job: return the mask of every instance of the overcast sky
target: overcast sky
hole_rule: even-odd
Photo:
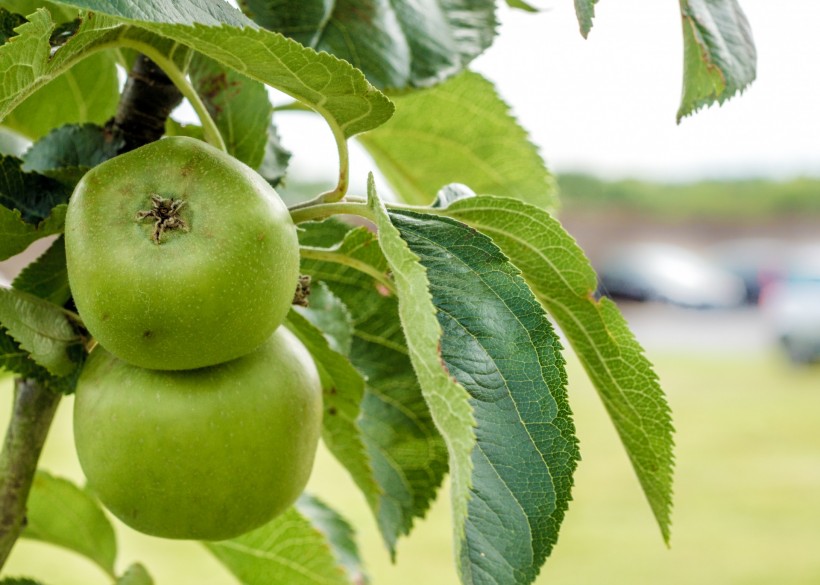
[[[674,0],[600,0],[593,29],[587,41],[580,36],[572,2],[568,0],[532,0],[546,11],[536,15],[501,8],[501,31],[495,43],[472,67],[494,81],[554,171],[584,170],[610,177],[632,176],[673,180],[690,180],[705,177],[765,176],[783,178],[801,175],[820,176],[820,36],[816,31],[820,18],[820,3],[815,0],[739,0],[750,20],[758,50],[758,78],[748,90],[720,107],[711,107],[675,124],[682,84],[682,40],[678,2]],[[319,121],[306,126],[303,115],[297,120],[278,117],[287,142],[297,153],[292,170],[295,175],[316,174],[316,161],[335,161],[335,151],[325,126]],[[365,176],[373,164],[354,152],[352,157],[353,187],[363,188]],[[323,165],[323,173],[335,174],[335,167]]]

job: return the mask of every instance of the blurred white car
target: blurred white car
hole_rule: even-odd
[[[613,251],[601,264],[599,269],[600,291],[604,295],[643,301],[663,301],[686,307],[699,308],[728,308],[740,306],[746,297],[746,288],[740,278],[717,266],[698,254],[678,246],[661,243],[641,243],[622,246]]]
[[[788,266],[787,274],[784,278],[765,287],[762,292],[761,305],[777,338],[793,362],[798,363],[807,363],[820,361],[820,243],[798,247],[791,256]]]

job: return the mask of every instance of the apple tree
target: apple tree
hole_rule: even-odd
[[[87,556],[119,584],[152,583],[143,564],[119,571],[110,512],[136,528],[159,536],[205,540],[205,546],[242,584],[366,583],[352,528],[340,513],[303,490],[319,437],[365,497],[390,555],[425,513],[449,473],[455,565],[464,584],[522,585],[532,582],[554,547],[570,500],[579,449],[566,390],[564,344],[578,356],[611,417],[665,541],[670,541],[673,462],[672,417],[656,375],[614,303],[596,297],[596,275],[578,245],[554,217],[558,193],[543,161],[490,82],[468,67],[494,41],[499,6],[492,0],[367,1],[361,0],[239,0],[239,10],[221,0],[59,1],[0,0],[0,122],[6,135],[0,158],[0,260],[17,255],[38,239],[52,237],[53,244],[0,293],[0,367],[15,375],[13,411],[0,457],[0,567],[19,537],[48,542]],[[679,118],[738,93],[755,77],[755,50],[746,19],[735,0],[679,0],[685,61]],[[277,109],[300,109],[326,121],[338,150],[337,184],[286,208],[274,189],[288,181],[287,135],[277,132]],[[75,436],[88,490],[37,469],[38,458],[61,396],[75,393]],[[365,193],[350,192],[349,142],[364,146],[380,179],[369,176]],[[596,0],[574,0],[582,35],[590,34]],[[169,116],[185,97],[198,115],[198,124],[182,124]],[[506,0],[513,10],[537,10],[521,0]]]

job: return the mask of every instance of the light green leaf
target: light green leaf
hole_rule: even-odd
[[[293,507],[264,526],[234,539],[204,543],[206,547],[244,585],[270,585],[274,584],[301,585],[349,585],[344,569],[339,565],[324,535]]]
[[[757,55],[748,20],[736,0],[679,0],[682,18],[684,45],[684,70],[683,93],[677,116],[677,121],[703,107],[716,103],[721,104],[746,87],[755,79]]]
[[[129,567],[125,573],[117,580],[116,585],[153,585],[153,581],[145,568],[140,563],[135,563]]]
[[[353,321],[349,310],[340,299],[332,293],[324,282],[319,282],[312,286],[308,306],[304,307],[295,306],[292,308],[319,329],[324,335],[332,350],[345,356],[350,354],[353,336]]]
[[[18,210],[12,210],[0,205],[0,260],[4,260],[23,251],[33,242],[46,236],[62,232],[67,208],[67,204],[62,204],[55,207],[47,218],[35,225],[25,222]]]
[[[38,471],[35,476],[27,505],[27,523],[21,535],[26,538],[38,540],[66,548],[90,559],[110,575],[114,576],[114,566],[117,550],[115,535],[111,524],[96,500],[86,492],[65,479],[55,477],[43,471]]]
[[[666,541],[670,534],[670,515],[672,503],[673,431],[669,407],[652,366],[615,305],[607,299],[596,300],[594,294],[597,284],[596,275],[582,251],[556,220],[542,210],[517,200],[485,196],[461,199],[452,204],[444,213],[475,228],[490,237],[521,272],[535,294],[561,328],[580,359],[597,390],[621,438]]]
[[[64,239],[60,237],[51,245],[47,251],[26,267],[22,271],[13,282],[13,288],[34,295],[61,307],[71,298],[66,263]]]
[[[206,2],[202,0],[187,0],[170,3],[160,0],[125,3],[105,0],[71,0],[62,3],[89,10],[144,29],[189,47],[251,78],[276,88],[301,101],[324,116],[338,134],[345,138],[376,127],[392,116],[393,106],[387,98],[366,81],[364,75],[349,64],[328,54],[316,52],[280,35],[258,28],[248,19],[224,2]]]
[[[354,330],[349,357],[354,366],[366,377],[367,383],[359,422],[382,494],[374,513],[386,545],[394,555],[398,536],[410,533],[415,518],[424,516],[448,468],[446,447],[432,420],[408,356],[406,341],[399,322],[397,300],[372,274],[386,275],[388,267],[374,234],[364,227],[354,228],[333,219],[324,222],[301,224],[300,243],[329,248],[340,257],[338,261],[303,258],[301,270],[312,276],[314,283],[323,282],[350,309]],[[366,271],[351,267],[349,259]]]
[[[361,137],[361,141],[393,188],[404,201],[415,204],[429,204],[441,187],[452,182],[465,183],[478,191],[519,198],[544,208],[553,208],[556,202],[555,184],[538,153],[525,132],[510,114],[508,106],[499,98],[492,84],[477,74],[467,72],[435,88],[396,98],[397,110],[392,120],[380,128]]]
[[[441,332],[438,349],[443,367],[468,393],[476,424],[466,524],[454,526],[462,578],[464,584],[493,583],[500,585],[519,585],[532,582],[555,543],[568,502],[578,451],[565,389],[566,377],[559,342],[544,312],[518,272],[489,238],[454,220],[410,212],[392,212],[389,218],[424,268]]]
[[[290,311],[285,325],[300,339],[311,354],[319,370],[323,389],[323,399],[324,411],[322,437],[329,450],[349,472],[371,506],[377,508],[380,490],[375,480],[371,461],[365,448],[361,429],[357,422],[360,414],[365,384],[362,377],[344,356],[331,349],[321,332],[298,312]]]
[[[361,557],[355,539],[355,532],[351,525],[339,514],[315,497],[304,493],[297,502],[296,507],[311,523],[318,530],[325,536],[340,566],[344,568],[350,582],[356,585],[366,585],[370,582],[364,571]]]
[[[598,0],[575,0],[575,9],[581,33],[584,38],[587,38],[593,24],[593,20],[595,13],[595,5]]]
[[[76,370],[82,354],[80,337],[74,330],[66,312],[59,307],[32,295],[12,289],[0,288],[0,323],[37,364],[45,368],[54,376],[67,376]]]
[[[240,4],[248,14],[264,27],[279,32],[319,51],[325,51],[349,62],[364,72],[370,82],[380,88],[400,89],[431,86],[460,72],[491,44],[496,32],[495,4],[493,0],[394,0],[390,2],[374,2],[367,0],[292,0],[283,2],[279,0],[243,0]]]
[[[273,109],[263,84],[252,80],[202,55],[195,55],[188,70],[191,80],[222,135],[229,153],[252,168],[260,167],[265,153]]]
[[[451,480],[453,523],[456,531],[463,531],[468,518],[468,503],[472,472],[471,455],[476,443],[473,412],[467,391],[455,381],[443,363],[439,345],[442,334],[431,295],[425,269],[392,224],[384,206],[378,199],[372,174],[368,183],[368,199],[378,231],[379,243],[393,273],[399,299],[399,315],[407,340],[409,355],[431,415],[447,446]]]
[[[51,129],[68,124],[90,123],[102,124],[115,114],[119,96],[117,71],[113,54],[98,53],[72,67],[22,102],[3,120],[3,124],[34,140],[46,135]]]
[[[513,8],[519,9],[526,12],[535,13],[539,12],[539,9],[538,9],[527,2],[523,0],[506,0],[507,5]]]

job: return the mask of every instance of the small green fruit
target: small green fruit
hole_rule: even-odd
[[[217,366],[181,372],[142,369],[118,359],[99,347],[91,353],[78,382],[74,408],[74,430],[77,452],[90,487],[110,511],[128,525],[144,533],[169,538],[209,540],[228,539],[262,525],[291,505],[306,486],[313,463],[322,424],[322,403],[319,376],[309,353],[291,333],[281,327],[266,343],[248,355]]]
[[[232,157],[200,141],[182,136],[160,140],[96,166],[81,179],[70,199],[65,226],[66,254],[70,284],[74,300],[86,327],[106,349],[123,360],[147,368],[168,370],[191,369],[220,363],[242,356],[263,343],[282,322],[291,304],[298,277],[299,253],[296,229],[284,204],[267,182],[253,170]]]

